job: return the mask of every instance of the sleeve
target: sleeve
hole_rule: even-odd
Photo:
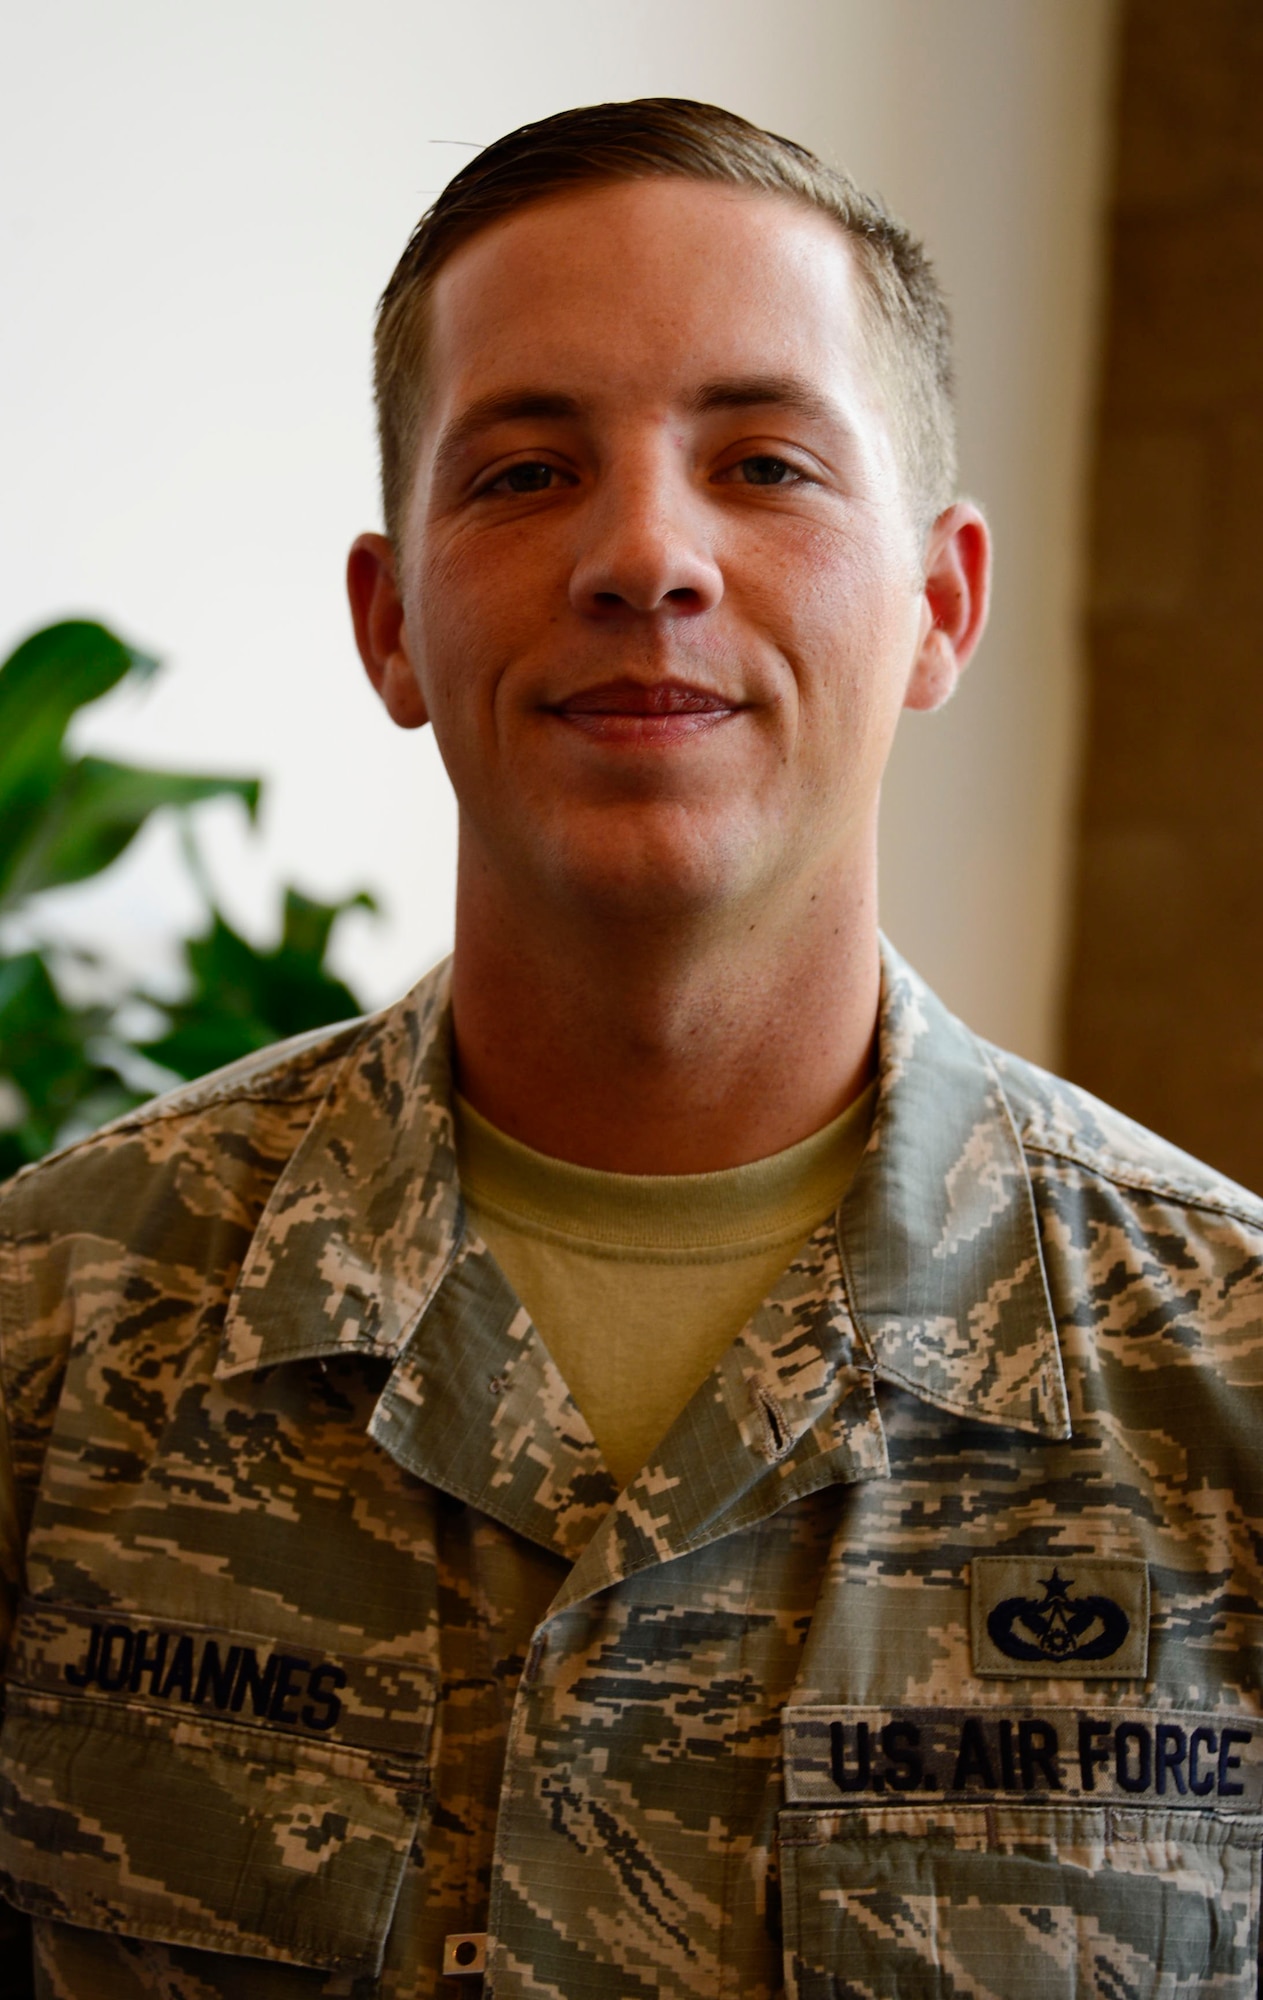
[[[19,1599],[25,1586],[25,1545],[62,1384],[74,1316],[71,1284],[74,1232],[44,1226],[40,1204],[30,1198],[41,1186],[44,1169],[37,1168],[0,1191],[0,1669],[4,1662]]]
[[[14,1310],[21,1287],[20,1260],[16,1244],[5,1237],[0,1222],[0,1668],[6,1658],[24,1574],[24,1510],[20,1506],[7,1381],[19,1342],[14,1323]],[[0,1893],[0,2000],[35,2000],[31,1920],[11,1907]],[[0,1717],[3,1713],[3,1689],[0,1685]]]
[[[11,1237],[6,1237],[0,1223],[0,1667],[6,1659],[22,1583],[24,1538],[18,1492],[8,1380],[18,1345],[16,1322],[20,1313],[21,1271],[18,1247]]]

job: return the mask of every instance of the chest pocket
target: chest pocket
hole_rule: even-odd
[[[796,2000],[848,2000],[899,1993],[900,2000],[1156,2000],[1253,2000],[1258,1990],[1260,1859],[1263,1848],[1263,1720],[1251,1713],[1199,1711],[998,1707],[951,1709],[797,1708],[785,1714],[787,1806],[780,1821],[786,1985]]]
[[[386,1659],[320,1658],[308,1649],[197,1628],[153,1627],[29,1603],[19,1621],[0,1742],[0,1883],[10,1901],[34,1917],[159,1942],[351,1974],[378,1973],[422,1798],[434,1702],[433,1680],[426,1671]]]
[[[786,1986],[792,2000],[853,2000],[895,1994],[910,2000],[1082,2000],[1088,1995],[1144,2000],[1255,2000],[1257,1980],[1261,1822],[1217,1813],[1085,1806],[996,1806],[946,1808],[908,1806],[781,1814]]]

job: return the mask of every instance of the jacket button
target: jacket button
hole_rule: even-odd
[[[448,1934],[444,1941],[442,1972],[445,1977],[454,1978],[482,1976],[486,1967],[486,1932]]]

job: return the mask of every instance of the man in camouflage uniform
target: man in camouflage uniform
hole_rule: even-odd
[[[0,1512],[9,1664],[0,1757],[0,1876],[10,1909],[0,1992],[73,2000],[360,1995],[739,1996],[1243,1996],[1256,1993],[1263,1802],[1259,1627],[1262,1209],[1253,1199],[1073,1089],[976,1040],[877,938],[872,896],[876,792],[898,709],[943,700],[982,628],[987,536],[976,510],[951,498],[942,309],[916,245],[840,176],[720,112],[658,103],[568,115],[502,142],[458,177],[406,252],[378,322],[387,526],[353,551],[350,582],[362,654],[396,721],[434,720],[462,810],[456,957],[379,1018],[287,1046],[163,1100],[13,1182],[0,1205]],[[635,1474],[622,1486],[461,1196],[455,1091],[537,1153],[627,1175],[717,1175],[793,1147],[861,1096],[873,1070],[877,1103],[855,1175]]]

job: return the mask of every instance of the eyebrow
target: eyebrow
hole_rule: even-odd
[[[583,406],[575,397],[564,394],[525,389],[513,389],[503,392],[491,393],[475,400],[446,428],[435,450],[434,475],[441,476],[453,469],[471,443],[483,432],[498,424],[525,419],[563,419],[581,416]]]
[[[835,407],[801,378],[775,375],[754,375],[716,380],[700,387],[688,400],[688,406],[695,414],[708,414],[715,411],[772,406],[782,407],[813,420],[837,420],[839,414]]]
[[[436,448],[433,471],[438,478],[451,471],[477,436],[498,424],[529,419],[566,420],[583,416],[586,407],[580,399],[564,393],[524,388],[491,393],[474,401],[447,427]],[[686,409],[697,416],[721,411],[774,406],[786,408],[812,421],[839,421],[840,414],[831,403],[798,377],[771,375],[722,378],[703,384],[686,399]]]

